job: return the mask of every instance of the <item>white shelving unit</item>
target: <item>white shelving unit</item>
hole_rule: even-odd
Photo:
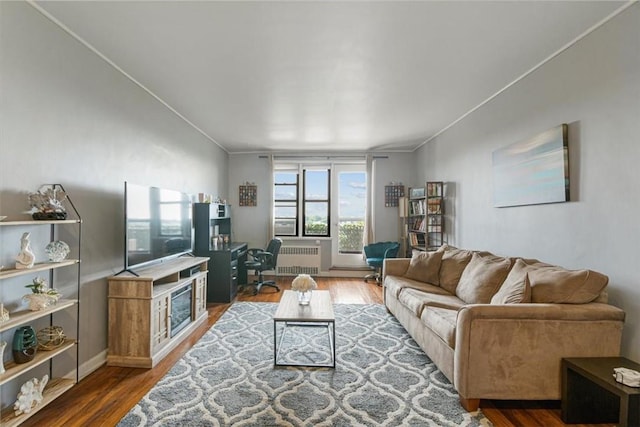
[[[66,340],[63,345],[53,350],[38,350],[33,360],[26,363],[18,364],[11,360],[4,363],[5,372],[0,375],[0,388],[15,383],[15,388],[19,389],[22,384],[17,381],[20,376],[48,364],[49,381],[44,391],[42,403],[34,408],[28,414],[14,415],[13,403],[4,402],[0,417],[0,426],[18,426],[76,384],[79,379],[79,356],[78,351],[79,321],[81,230],[82,221],[71,200],[67,196],[67,204],[76,219],[54,220],[34,220],[0,221],[0,241],[9,228],[31,230],[42,227],[49,227],[49,242],[56,240],[60,226],[76,227],[77,240],[70,244],[78,255],[78,259],[67,259],[61,262],[39,262],[29,269],[21,269],[5,268],[0,271],[0,288],[9,279],[38,272],[48,273],[50,287],[57,287],[55,271],[75,268],[75,299],[60,299],[56,304],[39,311],[22,310],[10,312],[10,320],[0,324],[0,333],[47,318],[50,326],[54,325],[54,314],[70,310],[76,313],[69,313],[71,318],[75,315],[75,331],[65,330]],[[54,377],[54,364],[57,358],[69,352],[75,352],[75,369],[69,375],[74,377]],[[11,353],[12,343],[6,338],[7,344],[4,354]],[[6,307],[8,303],[16,301],[3,301]]]

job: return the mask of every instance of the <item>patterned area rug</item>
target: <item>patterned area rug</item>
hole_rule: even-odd
[[[275,303],[238,302],[234,304],[202,338],[167,374],[119,423],[120,427],[141,426],[447,426],[491,426],[481,412],[467,413],[460,405],[454,388],[383,305],[335,305],[336,323],[336,368],[273,367],[273,315],[277,307]],[[322,361],[329,356],[326,328],[300,328],[286,333],[281,352],[293,361]]]

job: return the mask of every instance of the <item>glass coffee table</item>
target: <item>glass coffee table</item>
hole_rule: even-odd
[[[313,291],[310,304],[305,306],[298,304],[297,292],[290,290],[285,290],[273,319],[274,331],[274,366],[283,366],[331,367],[335,369],[335,316],[329,291]],[[296,347],[296,343],[304,342],[304,336],[299,328],[317,328],[326,329],[326,337],[313,337],[314,343],[328,343],[329,357],[317,357],[318,352],[313,350],[305,353],[304,349]],[[291,354],[286,355],[282,353],[285,337],[290,338],[290,345],[284,349]],[[298,360],[291,355],[292,351],[303,360]]]

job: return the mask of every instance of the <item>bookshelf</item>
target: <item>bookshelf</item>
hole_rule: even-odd
[[[413,187],[409,192],[407,222],[409,249],[426,250],[426,218],[427,204],[426,191],[425,187]]]
[[[426,250],[437,250],[444,242],[444,199],[443,195],[444,183],[440,181],[436,182],[427,182],[426,191],[426,203],[427,207],[425,220],[426,224]]]
[[[427,182],[425,187],[414,187],[409,189],[409,195],[407,200],[405,224],[408,248],[425,251],[437,250],[444,242],[444,182],[440,181],[435,181],[431,182]]]

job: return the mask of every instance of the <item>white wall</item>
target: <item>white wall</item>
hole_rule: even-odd
[[[640,52],[640,4],[636,4],[558,56],[419,150],[420,180],[437,179],[451,182],[452,195],[451,208],[455,212],[454,243],[460,247],[490,250],[498,254],[532,257],[571,268],[589,268],[603,272],[610,277],[609,288],[610,302],[624,309],[627,315],[623,341],[623,355],[640,361],[640,275],[637,269],[640,237],[638,185],[640,181]],[[562,123],[569,123],[571,203],[503,208],[492,208],[492,150],[530,137]]]
[[[233,222],[232,226],[233,238],[238,241],[248,242],[250,247],[264,247],[269,238],[268,234],[269,214],[271,207],[269,187],[271,168],[269,160],[265,158],[261,158],[259,154],[230,154],[229,159],[229,201],[232,205]],[[375,237],[377,241],[398,241],[399,227],[398,208],[384,207],[384,186],[392,182],[401,182],[408,187],[416,173],[413,153],[376,153],[374,163],[374,196],[373,200]],[[257,183],[258,189],[258,205],[254,207],[238,207],[238,197],[239,185],[248,181]],[[330,256],[331,248],[329,241],[322,241],[322,270],[327,271],[332,265]],[[295,156],[301,153],[287,153]],[[322,153],[328,155],[332,153]]]
[[[1,101],[0,107],[0,211],[2,215],[18,216],[27,209],[26,192],[35,191],[42,183],[60,183],[65,186],[83,218],[82,241],[81,339],[80,350],[82,364],[97,357],[96,363],[103,361],[107,343],[107,277],[123,268],[123,184],[125,180],[189,192],[225,193],[228,186],[227,154],[114,69],[24,2],[0,2]],[[0,241],[0,264],[10,265],[19,249],[19,241]],[[8,291],[2,282],[0,298],[9,298]],[[16,293],[23,294],[24,289],[19,285]]]

